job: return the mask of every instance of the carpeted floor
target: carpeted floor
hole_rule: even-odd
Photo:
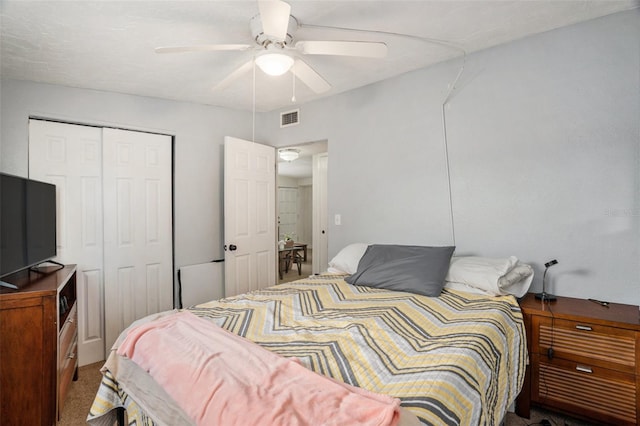
[[[90,364],[79,368],[78,376],[78,380],[72,383],[64,405],[60,422],[58,424],[61,426],[75,426],[86,425],[86,418],[101,381],[102,375],[99,370],[105,362]]]
[[[515,413],[507,413],[504,423],[504,426],[530,426],[543,425],[542,421],[546,419],[551,426],[596,426],[596,424],[583,421],[538,408],[531,408],[531,417],[528,419],[517,416]]]

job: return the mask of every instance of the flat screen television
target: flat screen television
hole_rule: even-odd
[[[56,189],[55,185],[6,174],[0,173],[0,278],[50,260],[57,255],[56,229]]]

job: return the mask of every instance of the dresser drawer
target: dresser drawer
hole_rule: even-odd
[[[539,354],[533,354],[532,387],[532,401],[566,411],[579,413],[592,419],[613,424],[626,424],[635,425],[638,414],[638,391],[635,375],[612,370],[592,365],[556,358],[550,360]]]
[[[62,326],[59,335],[59,350],[58,354],[60,367],[64,364],[65,360],[69,354],[72,343],[76,337],[77,333],[77,304],[74,304],[65,322]]]
[[[533,317],[533,324],[534,342],[537,342],[537,347],[532,348],[535,352],[546,356],[548,349],[553,346],[554,358],[562,358],[631,374],[636,374],[636,353],[637,349],[636,333],[631,330],[592,324],[584,322],[554,319],[547,317]]]
[[[62,412],[71,383],[75,376],[77,365],[77,336],[73,336],[75,337],[66,353],[64,359],[59,363],[58,393],[58,409],[59,417]]]
[[[67,318],[60,331],[59,338],[58,367],[58,418],[62,412],[68,391],[69,391],[71,383],[76,372],[77,364],[77,304],[74,304]]]

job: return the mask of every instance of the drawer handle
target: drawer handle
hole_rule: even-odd
[[[580,325],[576,325],[576,329],[586,331],[592,331],[592,328],[590,326]]]
[[[592,368],[586,366],[578,365],[576,366],[576,370],[582,372],[592,374],[590,373],[594,373],[593,372]]]

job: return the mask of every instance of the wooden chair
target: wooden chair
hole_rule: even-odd
[[[299,249],[295,247],[291,250],[290,255],[290,262],[294,262],[297,266],[298,271],[298,275],[301,275],[301,273],[302,255],[300,253],[300,249]]]
[[[302,248],[294,247],[289,248],[279,251],[280,262],[279,267],[279,273],[280,279],[283,279],[283,272],[287,273],[294,263],[297,265],[298,275],[301,275],[303,256],[299,253]]]

